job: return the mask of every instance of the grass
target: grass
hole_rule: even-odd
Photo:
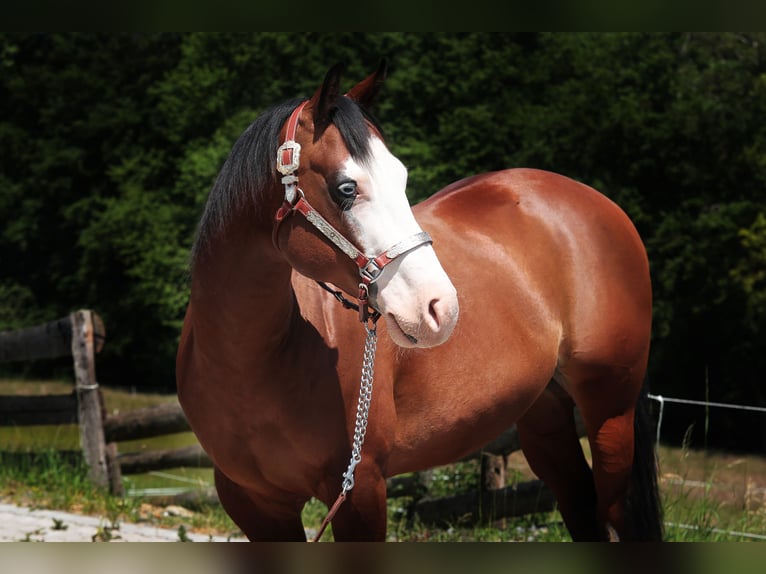
[[[766,458],[752,455],[744,456],[662,446],[657,450],[661,473],[660,485],[666,524],[666,540],[670,542],[715,542],[766,541]],[[388,540],[404,542],[427,541],[437,542],[488,541],[512,541],[563,542],[571,540],[560,514],[556,511],[471,525],[454,524],[444,529],[419,523],[408,516],[410,498],[388,500]],[[431,492],[436,497],[478,487],[479,468],[477,462],[464,462],[434,470]],[[521,453],[513,453],[509,459],[508,485],[534,478]],[[325,510],[323,505],[312,501],[304,515],[307,524],[319,523]],[[329,532],[322,540],[333,540]]]
[[[666,518],[668,539],[680,541],[727,541],[766,540],[766,459],[762,457],[736,455],[693,450],[684,447],[680,449],[661,447],[659,451],[662,473],[662,488]]]
[[[197,508],[194,513],[180,516],[165,507],[153,504],[151,497],[115,497],[89,483],[82,458],[61,453],[79,450],[79,433],[75,426],[0,428],[0,500],[34,507],[66,510],[104,517],[104,537],[108,538],[113,527],[121,522],[142,523],[178,529],[180,541],[190,532],[228,536],[237,535],[238,529],[218,505]],[[759,540],[736,533],[744,533],[766,537],[766,458],[700,451],[662,446],[658,451],[666,525],[666,539],[670,541],[736,541]],[[421,523],[410,515],[411,498],[390,498],[388,505],[388,541],[566,541],[570,538],[557,511],[472,525],[454,524],[446,528],[438,528]],[[169,473],[150,473],[124,478],[127,489],[141,489],[196,484],[207,487],[213,483],[210,469],[175,469]],[[464,462],[434,470],[431,491],[432,496],[446,495],[477,487],[479,470],[477,462]],[[113,413],[177,400],[173,395],[150,395],[104,388],[106,409]],[[63,382],[37,381],[0,381],[0,394],[70,393],[73,385]],[[159,448],[170,448],[197,443],[191,432],[120,444],[120,452]],[[534,478],[520,452],[509,456],[508,482],[513,483]],[[303,518],[307,528],[317,529],[327,510],[323,504],[313,499],[304,507]],[[333,540],[330,526],[322,540]]]

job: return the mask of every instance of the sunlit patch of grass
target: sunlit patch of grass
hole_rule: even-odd
[[[102,490],[92,484],[88,479],[86,466],[79,453],[65,453],[52,449],[36,452],[0,452],[0,492],[4,499],[34,507],[49,508],[79,508],[87,511],[98,505],[104,494]]]

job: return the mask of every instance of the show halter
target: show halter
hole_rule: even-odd
[[[322,282],[317,282],[339,300],[345,308],[358,309],[360,322],[364,325],[366,332],[364,354],[351,457],[347,470],[343,474],[341,492],[324,519],[313,541],[319,541],[326,528],[354,486],[354,470],[361,460],[361,452],[366,433],[372,393],[377,336],[376,323],[381,314],[369,305],[369,287],[379,279],[384,268],[395,259],[421,246],[431,244],[432,240],[427,232],[421,231],[401,241],[377,256],[367,257],[326,220],[308,203],[303,192],[298,186],[297,172],[300,165],[300,147],[295,138],[301,112],[309,101],[303,101],[292,113],[287,123],[285,141],[277,150],[277,169],[283,176],[281,181],[285,188],[284,202],[276,212],[272,236],[274,244],[278,246],[278,233],[281,224],[288,215],[297,212],[301,214],[342,252],[355,262],[359,269],[360,279],[357,305],[346,299],[340,291],[335,291]]]
[[[359,250],[313,208],[307,201],[303,192],[298,186],[298,178],[296,174],[300,164],[300,144],[294,141],[300,115],[308,101],[304,101],[292,113],[287,123],[285,142],[277,149],[277,169],[283,176],[281,181],[285,187],[284,202],[276,213],[273,231],[273,240],[277,245],[277,236],[281,224],[288,215],[297,212],[301,214],[342,252],[356,263],[359,269],[360,279],[358,296],[360,321],[366,323],[371,317],[375,322],[380,314],[375,310],[370,311],[369,298],[369,286],[375,283],[381,275],[384,268],[397,258],[421,246],[431,244],[432,240],[427,232],[422,231],[403,240],[376,256],[368,257]]]

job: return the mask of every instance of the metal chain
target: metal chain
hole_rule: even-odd
[[[374,372],[374,364],[377,340],[376,323],[377,317],[373,317],[371,329],[365,322],[366,337],[360,387],[360,392],[357,404],[357,410],[351,457],[349,465],[343,476],[342,490],[322,522],[313,540],[315,542],[319,541],[326,528],[346,498],[348,493],[354,486],[354,470],[361,460],[361,452],[365,437],[367,428],[372,391]]]
[[[361,452],[367,430],[369,411],[372,396],[377,335],[376,327],[374,323],[372,328],[365,324],[366,336],[360,386],[360,392],[358,400],[352,450],[349,466],[343,475],[344,479],[342,485],[342,497],[354,487],[354,470],[361,460]]]

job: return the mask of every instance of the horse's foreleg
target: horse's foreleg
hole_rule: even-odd
[[[294,498],[281,498],[277,495],[268,497],[254,495],[232,481],[216,468],[214,473],[216,489],[223,508],[250,541],[306,541],[306,536],[301,517],[301,511],[305,502]]]
[[[333,536],[335,541],[384,541],[386,536],[387,520],[386,487],[385,479],[377,468],[365,467],[363,463],[356,468],[355,486],[348,494],[346,500],[340,507],[332,521]]]

